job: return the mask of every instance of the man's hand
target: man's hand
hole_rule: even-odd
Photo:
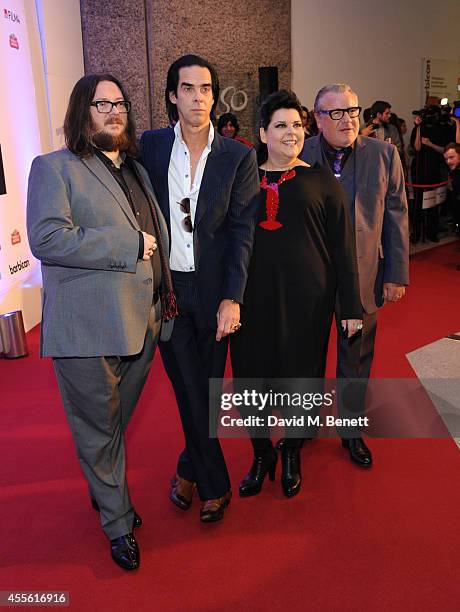
[[[144,249],[143,260],[149,260],[157,248],[157,245],[155,237],[145,232],[142,232],[144,239]]]
[[[217,317],[217,326],[216,340],[219,341],[224,337],[238,330],[240,326],[240,304],[229,299],[225,299],[221,301],[216,317]]]
[[[348,320],[341,320],[342,331],[347,332],[347,337],[349,338],[359,331],[363,329],[363,324],[362,320],[354,319]]]
[[[383,288],[383,294],[385,302],[393,302],[397,301],[402,298],[405,294],[405,286],[401,284],[391,283],[384,283]]]

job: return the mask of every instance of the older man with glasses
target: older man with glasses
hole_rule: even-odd
[[[377,310],[385,302],[395,302],[403,297],[408,283],[408,213],[401,162],[396,148],[391,144],[359,135],[359,118],[361,110],[356,93],[346,84],[331,84],[322,88],[315,98],[314,111],[321,134],[306,141],[301,158],[309,164],[318,163],[330,169],[345,190],[355,233],[361,301],[363,310],[363,329],[349,340],[340,330],[341,308],[337,299],[335,316],[337,324],[337,379],[362,379],[362,384],[348,385],[339,396],[339,416],[358,417],[364,414],[366,384],[372,366],[377,322]],[[339,430],[343,447],[348,449],[351,460],[361,467],[372,467],[372,457],[359,429],[345,428]]]

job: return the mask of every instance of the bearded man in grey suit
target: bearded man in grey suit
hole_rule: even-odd
[[[348,385],[339,399],[339,416],[358,417],[364,414],[366,385],[372,365],[377,324],[377,310],[385,302],[395,302],[402,298],[409,281],[408,234],[408,213],[402,168],[397,149],[394,145],[371,138],[359,136],[359,117],[361,110],[356,93],[346,84],[334,84],[323,87],[316,95],[314,111],[321,134],[307,140],[300,158],[310,164],[318,163],[330,169],[344,188],[355,234],[361,300],[363,311],[363,329],[350,340],[340,330],[340,303],[336,303],[337,340],[337,379],[361,379],[363,384]],[[353,428],[339,429],[343,446],[348,449],[351,460],[362,467],[372,467],[372,457],[358,430]]]
[[[150,181],[145,171],[131,156],[136,153],[134,124],[130,103],[121,83],[111,75],[85,75],[72,90],[64,125],[67,148],[35,159],[30,172],[27,215],[28,234],[32,251],[42,264],[43,288],[43,306],[40,355],[53,357],[59,388],[81,466],[87,480],[93,507],[100,512],[102,528],[110,540],[112,557],[117,564],[128,570],[136,569],[140,562],[139,548],[132,531],[143,523],[132,505],[126,483],[124,433],[148,375],[156,346],[162,319],[166,322],[161,333],[167,339],[176,310],[168,262],[168,239],[166,226],[155,199]]]

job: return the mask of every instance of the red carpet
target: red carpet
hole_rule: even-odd
[[[367,472],[352,465],[336,440],[312,441],[303,451],[303,492],[291,501],[282,496],[279,481],[266,484],[261,495],[244,500],[235,496],[222,524],[200,525],[196,501],[188,513],[174,508],[167,499],[168,483],[181,442],[178,416],[167,379],[157,358],[141,403],[130,428],[128,439],[130,491],[145,524],[137,533],[142,550],[142,565],[138,573],[126,574],[110,560],[107,540],[98,527],[98,515],[91,509],[62,410],[50,361],[38,359],[38,329],[28,335],[31,357],[16,361],[0,361],[2,429],[0,435],[1,533],[0,590],[69,590],[72,610],[138,610],[181,611],[274,610],[419,611],[458,610],[459,595],[458,578],[460,534],[458,527],[460,452],[451,440],[373,440],[375,467]],[[452,244],[416,255],[411,264],[411,287],[402,303],[388,305],[381,311],[374,376],[393,377],[415,376],[403,354],[460,329],[460,272],[454,271],[460,255]],[[235,491],[250,462],[249,444],[243,440],[223,441]]]

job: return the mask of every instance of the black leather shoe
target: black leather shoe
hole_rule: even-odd
[[[283,492],[286,497],[292,497],[300,493],[301,483],[300,451],[300,450],[283,447],[281,455],[281,462],[282,470],[281,481]]]
[[[368,468],[372,467],[372,457],[371,453],[369,449],[364,442],[363,439],[358,437],[359,438],[342,439],[342,447],[349,450],[350,459],[355,463],[361,467]]]
[[[134,510],[133,528],[140,528],[142,525],[142,520],[140,516]],[[91,498],[91,504],[93,509],[99,512],[100,510],[99,506],[97,502],[94,498]]]
[[[239,495],[242,497],[257,495],[261,490],[265,478],[268,472],[270,481],[274,481],[277,461],[277,453],[272,447],[270,450],[261,452],[263,453],[256,452],[254,456],[253,463],[248,473],[241,482],[239,488]]]
[[[200,519],[202,522],[209,523],[215,522],[220,520],[223,518],[225,510],[230,503],[232,495],[232,491],[228,491],[225,495],[219,498],[215,499],[207,500],[203,502],[200,512]]]
[[[182,478],[176,474],[171,480],[171,489],[169,497],[172,502],[178,507],[183,510],[187,510],[191,507],[193,495],[196,488],[196,483]]]
[[[136,539],[132,533],[129,533],[110,541],[112,558],[121,568],[128,570],[133,570],[138,568],[140,564],[140,551]]]
[[[278,440],[278,441],[275,445],[276,450],[281,451],[282,451],[283,448],[286,440],[286,438],[282,438]],[[299,448],[303,448],[305,441],[309,441],[315,439],[312,437],[305,437],[307,438],[302,438],[301,441]]]

